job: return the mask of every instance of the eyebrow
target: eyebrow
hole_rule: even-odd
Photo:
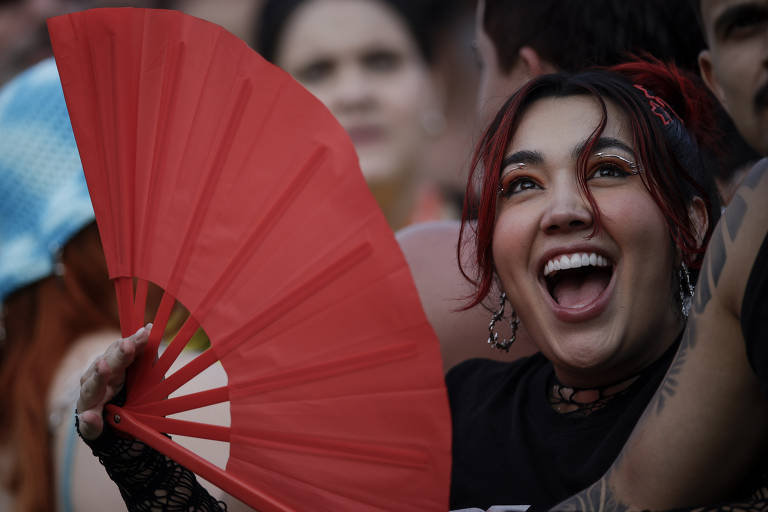
[[[622,150],[633,156],[635,151],[622,140],[612,137],[599,137],[591,148],[593,152],[598,152],[607,149],[613,148]],[[585,140],[574,148],[572,152],[572,156],[575,160],[583,153],[589,143],[589,140]]]
[[[501,167],[502,170],[512,164],[541,164],[544,160],[543,156],[539,151],[521,150],[505,157],[502,162]]]
[[[503,159],[501,167],[502,170],[512,164],[529,164],[531,165],[542,164],[544,160],[542,153],[537,151],[522,150],[511,154]],[[598,152],[605,149],[613,148],[622,150],[634,156],[634,150],[624,142],[619,139],[612,137],[600,137],[595,142],[592,148],[592,152]],[[590,140],[585,140],[576,146],[571,153],[573,159],[577,159],[585,150]]]
[[[713,29],[716,36],[720,37],[724,36],[727,29],[734,21],[741,19],[747,19],[760,15],[764,15],[768,9],[764,6],[753,3],[744,3],[726,8],[715,20]]]

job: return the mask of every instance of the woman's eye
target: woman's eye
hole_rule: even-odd
[[[335,66],[333,61],[329,59],[320,59],[312,62],[301,68],[296,74],[296,79],[303,83],[317,83],[329,77],[334,71]]]
[[[366,69],[378,72],[387,72],[392,71],[398,68],[401,62],[401,58],[399,54],[389,50],[376,50],[368,53],[363,56],[362,61]]]
[[[502,182],[501,193],[502,197],[509,197],[512,195],[518,194],[525,191],[540,188],[538,184],[530,178],[521,177],[519,178],[510,180],[507,182]]]
[[[745,8],[738,11],[726,25],[722,33],[723,39],[740,39],[749,37],[755,34],[763,33],[768,17],[768,9],[755,6],[749,6],[749,8]]]
[[[615,164],[604,164],[597,166],[589,178],[613,177],[617,178],[629,176],[631,173],[628,172],[620,166]]]

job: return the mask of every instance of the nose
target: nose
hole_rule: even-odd
[[[544,214],[541,219],[541,230],[549,234],[565,233],[587,229],[591,229],[593,225],[593,214],[590,206],[579,187],[574,177],[562,183],[553,182],[549,185],[550,192]]]
[[[353,65],[346,65],[340,69],[334,92],[334,101],[338,110],[343,112],[348,111],[363,110],[369,108],[373,102],[373,98],[370,81],[363,70],[359,66]]]

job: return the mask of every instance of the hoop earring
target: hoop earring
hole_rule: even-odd
[[[694,293],[694,287],[691,281],[689,270],[684,261],[683,261],[679,270],[678,268],[679,291],[681,306],[681,312],[684,320],[687,320],[689,316],[691,304]]]
[[[500,336],[494,329],[496,323],[504,317],[505,305],[507,298],[505,292],[501,292],[500,296],[499,309],[493,313],[488,329],[489,331],[488,343],[492,348],[508,352],[510,347],[516,340],[516,334],[520,321],[515,311],[510,306],[511,312],[509,324],[512,331],[510,338],[506,339],[502,337],[501,341],[498,341]]]

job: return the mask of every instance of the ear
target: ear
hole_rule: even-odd
[[[717,98],[723,106],[727,109],[725,98],[722,89],[718,83],[714,74],[711,51],[707,49],[701,51],[698,57],[698,63],[701,75],[705,83],[710,90]]]
[[[701,197],[695,197],[688,209],[688,214],[693,224],[698,247],[701,247],[704,241],[709,225],[709,221],[705,203]]]
[[[556,67],[548,61],[542,58],[535,49],[529,46],[524,46],[519,50],[518,54],[520,61],[529,80],[544,74],[557,72]]]

